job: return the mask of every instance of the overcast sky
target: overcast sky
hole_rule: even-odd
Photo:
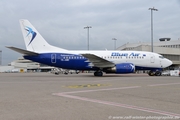
[[[154,7],[159,10],[153,12],[154,28],[154,41],[158,41],[159,38],[164,37],[169,37],[173,40],[178,40],[180,37],[180,0],[0,0],[0,50],[2,50],[2,64],[6,65],[17,58],[22,56],[22,55],[6,48],[5,46],[13,46],[25,49],[25,45],[20,28],[19,19],[28,19],[36,28],[47,41],[47,42],[51,44],[65,49],[76,50],[87,50],[87,29],[84,29],[85,26],[92,26],[89,33],[90,35],[90,50],[103,50],[107,49],[110,50],[114,49],[114,42],[112,38],[117,38],[116,47],[120,46],[128,42],[133,43],[141,41],[142,42],[150,42],[151,38],[151,20],[150,22],[151,16],[149,8]]]

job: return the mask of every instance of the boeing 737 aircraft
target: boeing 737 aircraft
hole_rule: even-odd
[[[137,70],[150,70],[149,75],[151,76],[155,75],[157,76],[161,75],[162,68],[164,68],[169,66],[173,63],[171,61],[165,58],[161,55],[156,53],[141,51],[90,51],[92,50],[87,51],[81,50],[82,51],[68,50],[64,49],[53,46],[47,43],[46,41],[35,28],[28,20],[22,19],[21,21],[20,19],[20,24],[24,39],[26,47],[27,50],[22,49],[14,47],[7,47],[13,50],[23,54],[25,59],[32,60],[32,61],[40,63],[65,69],[78,70],[91,70],[95,71],[93,76],[103,76],[103,72],[108,73],[122,74],[129,73],[134,73],[136,69]]]

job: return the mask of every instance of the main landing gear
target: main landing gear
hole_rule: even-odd
[[[101,71],[96,71],[95,73],[94,71],[94,76],[103,76],[103,72]]]
[[[149,71],[148,75],[151,76],[161,76],[162,72],[160,71]]]

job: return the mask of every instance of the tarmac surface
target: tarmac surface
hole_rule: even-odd
[[[145,74],[134,74],[112,75],[106,74],[102,77],[94,77],[92,73],[86,73],[63,75],[56,75],[49,73],[0,73],[0,120],[165,120],[180,120],[180,77],[168,77],[170,76],[151,77]]]

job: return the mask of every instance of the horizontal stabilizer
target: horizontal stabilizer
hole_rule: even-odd
[[[22,49],[14,47],[10,47],[6,46],[8,48],[15,51],[25,55],[38,55],[40,54],[30,51],[29,51]]]

